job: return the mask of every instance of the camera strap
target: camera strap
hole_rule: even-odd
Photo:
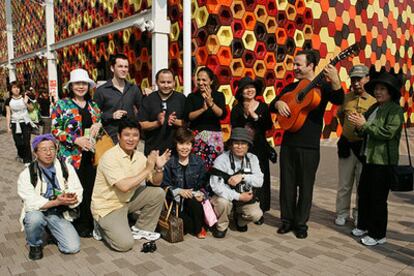
[[[245,173],[251,173],[251,165],[250,160],[246,154],[243,158],[241,162],[241,166],[239,171],[243,171]],[[234,173],[236,173],[236,169],[234,156],[232,152],[230,152],[229,155],[230,162],[231,166],[231,170],[232,169]],[[246,166],[245,163],[245,159],[246,161]]]

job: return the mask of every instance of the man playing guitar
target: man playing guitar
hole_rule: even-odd
[[[315,93],[319,93],[321,97],[319,105],[309,113],[302,127],[298,130],[294,132],[286,130],[283,137],[280,155],[280,205],[282,225],[277,232],[281,235],[293,230],[297,238],[302,239],[307,237],[307,223],[309,216],[312,203],[313,186],[320,158],[320,137],[322,129],[324,113],[328,102],[338,105],[342,104],[344,97],[344,92],[336,68],[330,64],[322,70],[326,80],[316,87]],[[293,108],[281,100],[281,96],[287,93],[300,93],[295,90],[302,80],[306,81],[315,79],[315,68],[318,64],[319,60],[319,54],[313,50],[304,50],[298,52],[294,59],[294,73],[297,81],[286,86],[270,105],[271,112],[276,112],[278,116],[289,117]],[[299,186],[299,196],[297,196],[297,189]]]

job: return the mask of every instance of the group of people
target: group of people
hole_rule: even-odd
[[[175,90],[174,73],[166,68],[156,73],[157,91],[144,96],[137,86],[126,81],[129,66],[127,57],[121,54],[114,55],[109,62],[114,77],[97,88],[92,100],[90,91],[96,84],[83,69],[74,69],[66,86],[67,97],[56,102],[52,109],[51,134],[43,134],[33,139],[32,147],[35,158],[19,177],[18,192],[24,203],[21,219],[30,248],[29,257],[36,260],[42,257],[42,247],[47,241],[43,233],[49,233],[63,253],[74,253],[80,250],[79,236],[102,240],[111,248],[118,251],[127,251],[133,247],[134,239],[157,240],[160,236],[155,230],[165,201],[174,202],[184,223],[184,232],[205,239],[207,230],[204,220],[204,202],[209,199],[218,221],[211,229],[214,238],[225,238],[232,213],[236,231],[244,232],[248,230],[248,223],[264,224],[264,212],[270,210],[270,186],[269,147],[266,140],[266,131],[272,128],[271,112],[287,117],[291,116],[291,109],[281,96],[294,90],[301,80],[312,80],[320,58],[314,50],[304,50],[297,53],[294,60],[294,73],[298,81],[285,87],[269,106],[256,99],[263,89],[260,81],[245,77],[238,82],[235,96],[237,101],[230,114],[232,129],[229,141],[224,145],[220,122],[227,114],[224,95],[217,91],[215,75],[208,67],[202,67],[196,74],[197,90],[186,97]],[[342,106],[341,110],[344,133],[341,138],[352,151],[348,156],[340,156],[340,162],[346,162],[349,172],[341,177],[337,203],[337,224],[343,225],[348,217],[353,178],[358,175],[357,161],[363,164],[358,192],[359,213],[357,226],[351,233],[363,237],[361,241],[368,246],[385,242],[388,188],[389,166],[398,162],[398,145],[402,122],[402,111],[397,102],[401,85],[391,74],[384,72],[382,76],[363,84],[368,77],[368,68],[358,65],[351,70],[351,92],[345,96],[336,68],[329,64],[323,71],[326,80],[319,86],[321,102],[308,116],[300,130],[284,132],[280,155],[280,206],[282,223],[277,232],[283,234],[293,231],[299,240],[307,237],[307,223],[310,214],[315,177],[320,158],[319,145],[324,113],[328,102]],[[115,144],[100,158],[98,166],[94,166],[95,139],[105,131]],[[12,127],[29,128],[24,111],[10,121]],[[16,85],[12,104],[18,115],[17,106],[31,107],[23,97],[19,98]],[[144,152],[137,150],[141,137],[144,141]],[[23,151],[30,151],[30,134]],[[352,144],[361,141],[358,151]],[[381,175],[373,173],[381,168]],[[374,95],[374,100],[364,89]]]

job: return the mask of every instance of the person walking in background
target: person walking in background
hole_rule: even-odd
[[[212,70],[207,67],[202,67],[197,73],[197,91],[188,95],[185,105],[185,112],[189,126],[195,133],[195,141],[193,149],[193,152],[201,157],[205,163],[207,169],[210,169],[215,159],[224,149],[223,138],[221,130],[220,120],[225,118],[227,114],[224,95],[220,92],[216,91],[216,79]]]
[[[110,69],[113,73],[113,78],[109,80],[104,84],[98,87],[94,95],[94,100],[98,105],[102,113],[102,122],[103,126],[116,145],[118,141],[117,132],[120,121],[124,118],[137,121],[137,114],[140,108],[143,96],[137,85],[132,84],[126,80],[129,72],[129,65],[128,58],[122,54],[116,54],[110,58]]]
[[[271,190],[269,160],[269,146],[266,139],[266,131],[272,128],[273,124],[271,118],[268,106],[264,103],[257,101],[256,97],[262,93],[262,84],[258,80],[253,80],[249,77],[244,77],[238,83],[238,87],[236,93],[237,105],[232,108],[231,115],[231,124],[232,128],[241,127],[246,128],[250,131],[253,138],[253,143],[249,150],[258,157],[261,170],[264,176],[263,186],[256,191],[262,211],[265,212],[270,210],[271,196]],[[261,225],[264,221],[263,217],[256,223]]]
[[[49,133],[51,132],[51,117],[50,113],[51,103],[50,99],[49,94],[46,88],[42,87],[38,89],[39,94],[37,98],[37,101],[39,105],[40,111],[41,122],[42,130],[42,134]]]
[[[190,129],[182,128],[178,128],[175,136],[176,152],[170,159],[165,166],[163,181],[161,185],[164,188],[168,188],[167,194],[172,196],[171,200],[175,200],[180,206],[179,216],[183,219],[184,225],[184,234],[189,233],[196,236],[201,239],[205,238],[207,234],[204,228],[204,213],[202,203],[206,196],[200,189],[204,189],[208,180],[204,163],[200,157],[192,153],[192,149],[194,140],[194,135]]]
[[[98,133],[101,127],[101,117],[100,111],[96,103],[92,101],[89,93],[91,89],[95,87],[94,81],[90,79],[86,70],[82,69],[76,69],[71,71],[70,76],[70,80],[65,84],[64,88],[68,90],[68,97],[57,102],[52,111],[52,133],[60,142],[58,156],[68,159],[75,168],[83,187],[84,192],[83,196],[84,200],[80,206],[80,217],[73,223],[81,237],[92,237],[93,225],[93,220],[90,208],[91,198],[96,174],[96,170],[93,165],[94,152],[94,139]]]
[[[349,121],[354,125],[360,135],[364,137],[362,152],[365,159],[363,166],[358,189],[358,205],[359,211],[357,227],[351,231],[354,236],[361,237],[361,243],[367,246],[372,246],[386,243],[387,220],[388,220],[387,202],[392,176],[391,165],[398,165],[399,153],[399,145],[402,127],[404,120],[403,110],[399,104],[399,100],[401,96],[402,81],[398,79],[390,73],[384,71],[365,85],[365,90],[374,94],[377,101],[365,114],[365,118],[362,114],[355,112],[348,115]]]
[[[174,75],[170,69],[163,69],[156,73],[156,82],[159,89],[144,98],[138,117],[140,123],[145,137],[145,146],[144,153],[146,156],[153,150],[158,150],[162,152],[168,149],[173,149],[174,145],[174,139],[176,128],[184,125],[184,114],[185,96],[181,93],[174,91],[175,85]]]
[[[360,161],[360,152],[362,144],[362,138],[355,134],[355,128],[348,119],[348,115],[357,112],[363,114],[376,102],[375,98],[365,91],[364,86],[369,80],[369,69],[364,65],[356,65],[351,68],[349,74],[351,82],[350,92],[345,95],[344,103],[341,106],[337,114],[340,122],[343,128],[343,131],[337,145],[338,149],[338,187],[336,201],[336,215],[335,224],[340,226],[345,225],[346,221],[350,216],[352,190],[355,182],[355,186],[358,186],[362,165]],[[355,225],[357,224],[358,208],[356,203],[355,208],[351,210]]]
[[[6,100],[5,104],[6,112],[6,118],[7,132],[12,133],[14,142],[17,150],[18,156],[18,160],[26,164],[30,163],[32,161],[32,157],[30,145],[31,134],[32,128],[37,127],[31,120],[28,111],[33,109],[33,107],[29,101],[28,95],[23,95],[21,94],[23,90],[21,86],[18,82],[12,82],[10,85],[10,97]]]

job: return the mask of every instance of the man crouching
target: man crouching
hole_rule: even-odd
[[[92,214],[98,225],[97,226],[102,238],[110,248],[121,252],[131,250],[135,239],[141,239],[154,240],[159,238],[159,233],[154,233],[164,202],[166,192],[158,186],[162,183],[164,166],[170,156],[170,151],[166,150],[161,156],[158,151],[152,151],[147,157],[136,149],[140,138],[140,126],[138,122],[126,120],[120,122],[118,132],[119,143],[104,154],[99,163],[92,197],[91,208]],[[139,216],[134,226],[130,230],[128,218],[128,214],[139,212]],[[146,186],[147,182],[153,186]]]
[[[253,154],[248,152],[249,147],[252,143],[252,138],[247,129],[243,128],[233,128],[230,140],[230,150],[223,153],[215,160],[211,173],[210,184],[212,189],[215,194],[211,199],[215,212],[218,217],[218,221],[213,231],[213,236],[217,238],[224,238],[226,234],[229,223],[229,218],[233,205],[232,201],[235,201],[234,217],[237,231],[246,232],[248,229],[247,224],[252,221],[256,222],[264,215],[253,193],[253,188],[260,188],[263,184],[263,174],[260,168],[258,158]]]
[[[76,216],[76,212],[73,209],[81,203],[83,190],[77,175],[73,167],[68,163],[61,161],[56,158],[57,143],[54,137],[50,134],[44,134],[34,138],[32,146],[36,159],[19,175],[17,191],[24,204],[21,217],[23,223],[27,241],[30,247],[29,258],[33,260],[41,259],[43,256],[42,246],[46,243],[46,227],[49,229],[50,233],[56,241],[59,249],[63,253],[67,254],[76,253],[80,250],[80,239],[74,227],[71,223]]]

